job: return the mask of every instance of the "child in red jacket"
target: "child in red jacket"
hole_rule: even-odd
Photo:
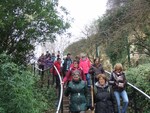
[[[53,75],[56,79],[55,78],[56,82],[56,89],[59,88],[60,88],[60,83],[59,76],[55,68],[53,68]],[[57,59],[54,63],[54,65],[57,69],[60,74],[61,72],[61,58],[57,58]]]

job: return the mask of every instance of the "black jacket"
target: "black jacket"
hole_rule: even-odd
[[[98,82],[95,84],[97,92],[96,90],[95,95],[95,99],[94,99],[96,104],[95,109],[95,113],[115,113],[115,105],[116,101],[115,103],[115,98],[113,93],[111,89],[108,85],[108,82],[107,85],[106,83],[104,87],[100,86],[100,85]]]
[[[70,67],[70,66],[72,63],[72,62],[71,58],[67,58],[64,60],[63,67],[63,71],[68,71]]]

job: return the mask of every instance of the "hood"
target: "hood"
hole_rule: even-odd
[[[103,86],[98,83],[100,82],[96,82],[95,85],[96,87],[100,87],[103,88],[108,87],[108,82],[105,82],[107,83]]]

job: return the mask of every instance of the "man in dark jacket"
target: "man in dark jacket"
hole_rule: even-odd
[[[68,53],[66,59],[64,60],[63,67],[63,72],[64,76],[67,74],[65,73],[69,70],[71,63],[72,65],[71,55],[72,54]]]

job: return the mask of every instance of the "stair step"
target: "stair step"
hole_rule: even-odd
[[[69,110],[63,110],[63,113],[69,113]]]
[[[63,105],[63,108],[69,108],[69,105]]]
[[[70,101],[63,101],[63,104],[66,105],[67,104],[68,106],[69,102]]]

